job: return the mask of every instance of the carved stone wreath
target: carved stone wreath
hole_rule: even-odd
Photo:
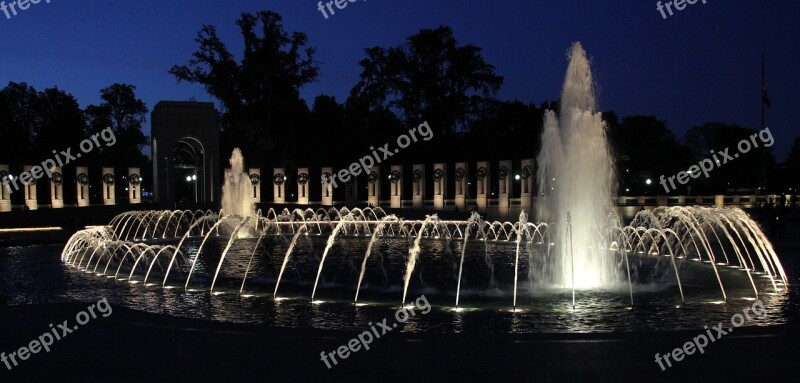
[[[113,186],[115,182],[115,178],[113,174],[109,173],[107,173],[103,175],[103,183],[107,185],[108,186]],[[54,182],[54,184],[56,184],[55,179],[55,172],[53,176]]]
[[[433,179],[436,183],[437,182],[441,181],[444,177],[444,171],[441,169],[436,169],[435,171],[434,169]]]
[[[369,172],[368,181],[370,184],[374,184],[376,183],[378,179],[378,174],[374,171]]]
[[[423,172],[419,169],[417,169],[413,171],[413,173],[412,177],[413,183],[420,183],[424,176]]]
[[[129,178],[129,183],[134,186],[137,186],[141,184],[141,179],[140,175],[136,174],[132,174]]]
[[[51,181],[54,185],[59,186],[63,184],[63,175],[59,172],[56,172],[52,173]]]
[[[283,184],[285,180],[285,176],[281,173],[278,173],[274,175],[273,180],[274,184],[278,186],[282,185]]]
[[[464,168],[459,167],[455,172],[455,178],[457,181],[461,181],[465,178],[466,174],[466,172]]]
[[[83,186],[87,186],[89,183],[89,178],[87,174],[85,173],[79,173],[77,176],[77,183]]]
[[[395,184],[399,182],[401,178],[401,174],[400,171],[396,170],[392,170],[390,174],[390,181]]]
[[[324,172],[321,180],[322,184],[327,185],[332,183],[332,174],[328,172]]]
[[[476,172],[476,176],[478,180],[483,180],[486,178],[487,174],[486,168],[484,167],[479,167]]]
[[[298,176],[298,184],[303,185],[307,184],[308,183],[309,175],[306,173],[300,173]]]
[[[509,173],[509,169],[504,165],[499,168],[498,174],[498,178],[501,180],[505,180]]]
[[[255,186],[259,185],[261,181],[261,178],[259,174],[250,174],[249,177],[250,180],[252,185]]]
[[[530,166],[529,165],[525,165],[521,171],[521,178],[525,179],[529,178],[532,174],[532,170]]]

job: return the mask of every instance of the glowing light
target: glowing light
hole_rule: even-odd
[[[4,229],[0,229],[0,233],[7,233],[28,232],[36,232],[53,231],[57,231],[64,230],[60,227],[43,227],[39,228],[16,228]]]
[[[325,301],[321,300],[317,300],[310,302],[315,305],[319,305],[325,303]]]

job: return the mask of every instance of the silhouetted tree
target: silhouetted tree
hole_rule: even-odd
[[[794,140],[785,164],[786,177],[785,188],[792,188],[794,193],[800,186],[800,137],[798,137]]]
[[[0,91],[0,138],[0,162],[11,164],[20,164],[24,161],[32,159],[32,142],[31,137],[38,119],[36,109],[38,97],[36,90],[24,83],[17,83],[11,82]]]
[[[317,79],[318,69],[312,58],[316,50],[308,45],[306,34],[301,32],[287,33],[283,28],[281,15],[270,11],[260,11],[255,14],[243,13],[237,22],[243,36],[244,50],[241,61],[237,61],[217,35],[216,27],[208,24],[202,27],[196,40],[199,47],[187,65],[174,65],[170,71],[178,80],[202,84],[210,94],[217,98],[224,108],[222,117],[223,135],[223,150],[230,150],[233,145],[240,146],[247,158],[260,164],[268,156],[275,160],[285,161],[297,155],[299,139],[296,126],[303,123],[309,109],[299,94],[299,88]]]
[[[136,97],[134,85],[116,83],[100,91],[103,102],[98,105],[90,105],[85,109],[88,125],[89,134],[96,134],[110,127],[117,141],[111,147],[101,138],[97,139],[101,145],[97,150],[99,159],[103,165],[116,167],[121,169],[133,166],[145,167],[148,161],[142,153],[142,149],[149,144],[149,140],[141,130],[147,118],[148,109],[145,103]]]
[[[719,123],[708,123],[691,128],[685,135],[683,141],[691,151],[695,163],[707,158],[716,163],[708,178],[701,177],[691,182],[702,186],[701,190],[712,193],[723,193],[737,189],[751,189],[768,186],[762,183],[774,171],[775,160],[770,148],[766,148],[758,139],[759,147],[750,149],[747,153],[740,153],[737,144],[743,140],[748,140],[751,135],[756,134],[756,130],[734,125]],[[726,159],[720,153],[726,150],[728,155],[732,157],[739,154],[738,158]]]
[[[481,55],[481,48],[473,45],[459,45],[450,27],[443,26],[435,29],[423,29],[408,38],[404,45],[390,48],[376,47],[366,49],[366,58],[361,61],[362,71],[359,81],[351,92],[351,98],[360,99],[371,107],[378,105],[398,112],[406,125],[418,124],[426,120],[435,132],[434,142],[449,142],[452,134],[464,128],[474,120],[503,84],[503,77],[496,75],[493,66],[487,63]]]
[[[603,118],[607,125],[608,138],[613,148],[620,180],[620,194],[625,194],[625,189],[630,189],[630,193],[666,194],[665,190],[659,184],[660,175],[668,176],[687,170],[691,161],[691,155],[677,140],[674,134],[669,130],[666,122],[653,116],[628,116],[619,121],[617,115],[612,112],[603,113]],[[646,179],[652,180],[650,186],[645,183]],[[678,184],[678,192],[684,191]]]

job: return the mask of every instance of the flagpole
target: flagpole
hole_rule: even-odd
[[[761,112],[761,130],[765,130],[765,102],[764,95],[766,91],[765,88],[765,56],[762,52],[762,58],[761,62],[762,66],[762,89]]]

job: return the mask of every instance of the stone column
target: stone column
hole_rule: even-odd
[[[435,163],[432,177],[433,181],[433,196],[434,208],[437,210],[444,210],[445,206],[446,188],[447,183],[446,172],[446,163]]]
[[[38,210],[37,189],[37,185],[35,180],[33,180],[30,176],[33,166],[29,165],[23,165],[23,172],[20,176],[19,180],[23,185],[24,194],[25,200],[25,206],[30,210]],[[27,174],[27,177],[22,177],[23,174]]]
[[[284,168],[274,168],[273,173],[273,199],[274,203],[279,204],[284,204],[286,200],[285,195],[285,182],[287,178],[284,173]]]
[[[261,203],[261,175],[260,168],[250,168],[248,171],[249,176],[252,187],[251,194],[254,203]]]
[[[380,168],[376,166],[377,167],[370,168],[368,175],[368,204],[369,204],[375,207],[380,207],[380,187],[381,183],[380,172]]]
[[[140,168],[137,167],[133,168],[128,168],[128,184],[129,204],[140,204],[142,196],[141,195],[141,185],[142,179],[140,175]]]
[[[322,176],[321,178],[322,194],[322,199],[321,203],[325,206],[331,206],[334,204],[333,199],[333,195],[334,187],[331,180],[333,176],[333,171],[332,167],[322,167],[321,172]]]
[[[12,191],[12,187],[10,183],[10,178],[9,165],[5,164],[0,164],[0,212],[6,212],[11,211],[11,203],[10,198]]]
[[[61,167],[54,167],[50,169],[49,168],[51,176],[50,181],[50,185],[51,207],[55,209],[64,207],[63,186],[63,176]]]
[[[102,185],[103,205],[116,205],[115,198],[115,171],[113,167],[103,167],[102,169],[103,177],[102,181]]]
[[[466,202],[468,191],[468,168],[466,162],[459,162],[455,164],[455,175],[454,173],[455,181],[455,202],[456,208],[460,211],[466,211]]]
[[[725,206],[724,195],[715,195],[714,198],[715,203],[715,207],[719,208],[723,208]]]
[[[417,209],[421,209],[424,207],[425,191],[425,164],[413,164],[412,181],[412,204],[413,208]]]
[[[392,165],[390,174],[389,178],[390,184],[390,206],[393,208],[402,208],[403,188],[403,165]]]
[[[477,163],[476,174],[476,180],[477,184],[476,189],[476,201],[478,206],[478,210],[485,213],[487,211],[488,203],[488,196],[490,188],[490,183],[489,185],[490,178],[489,165],[488,161],[480,161]]]
[[[510,212],[510,200],[512,192],[511,176],[512,168],[511,161],[507,160],[499,161],[498,174],[498,206],[500,215],[504,217],[508,217]]]
[[[533,181],[535,177],[533,171],[533,159],[522,159],[521,162],[520,179],[521,183],[520,192],[520,205],[521,209],[526,211],[530,216],[533,215],[532,209],[533,205],[533,194],[534,188]]]
[[[298,205],[309,205],[309,178],[309,168],[304,167],[302,168],[298,168],[297,187]]]
[[[89,206],[90,199],[89,198],[89,184],[88,167],[82,166],[78,166],[76,169],[76,191],[77,207],[84,207]]]

